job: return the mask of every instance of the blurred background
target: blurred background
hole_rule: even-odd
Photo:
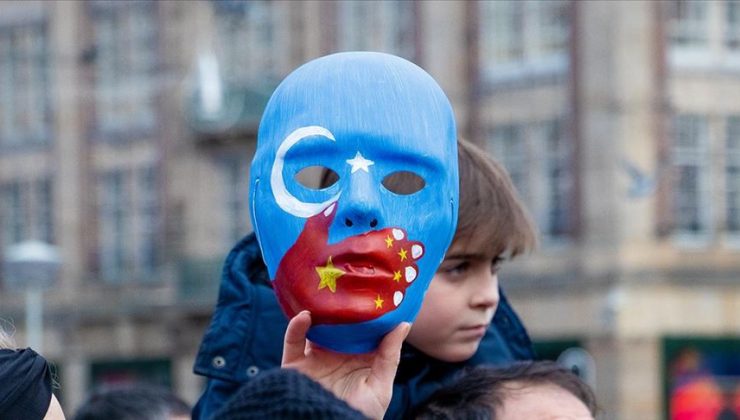
[[[71,414],[92,387],[100,384],[145,381],[166,385],[192,403],[199,397],[204,382],[191,373],[194,357],[215,305],[222,261],[233,243],[251,230],[248,213],[248,175],[262,109],[279,79],[307,60],[339,50],[377,50],[401,55],[428,70],[446,91],[456,111],[460,134],[484,147],[505,164],[541,231],[540,249],[503,268],[501,282],[532,335],[541,356],[573,366],[593,386],[608,419],[711,419],[740,409],[740,1],[232,1],[4,1],[0,5],[0,322],[22,346],[31,345],[56,364],[63,406]]]

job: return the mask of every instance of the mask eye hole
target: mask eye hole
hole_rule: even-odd
[[[294,175],[294,180],[305,187],[314,190],[320,190],[332,186],[338,181],[339,177],[335,171],[327,167],[319,165],[305,167]]]
[[[394,193],[401,195],[410,195],[422,190],[425,186],[425,181],[422,177],[415,173],[407,171],[397,171],[388,175],[383,179],[382,183],[385,188]]]
[[[320,188],[327,188],[337,183],[339,179],[339,175],[336,172],[329,168],[323,168],[322,172],[320,176],[320,182],[319,184]]]

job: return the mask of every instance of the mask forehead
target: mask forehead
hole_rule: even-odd
[[[395,150],[413,154],[431,156],[447,161],[454,151],[455,123],[449,102],[435,81],[419,67],[407,61],[391,55],[376,53],[342,53],[312,61],[293,72],[278,88],[269,102],[261,125],[258,141],[264,152],[269,153],[291,132],[299,127],[316,125],[326,127],[349,148],[393,146]]]

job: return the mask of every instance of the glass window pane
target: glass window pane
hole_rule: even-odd
[[[674,219],[676,232],[680,234],[695,235],[704,235],[708,233],[709,225],[709,201],[710,195],[709,186],[708,121],[706,117],[698,115],[679,115],[674,120],[673,156],[674,166]]]

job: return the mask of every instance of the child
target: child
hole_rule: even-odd
[[[485,364],[506,364],[516,360],[532,359],[534,355],[526,331],[498,287],[497,271],[503,259],[513,257],[532,248],[536,241],[533,227],[504,169],[471,143],[458,141],[460,192],[458,225],[452,244],[427,292],[422,309],[412,327],[403,350],[393,389],[393,397],[385,418],[403,418],[464,367]],[[208,387],[193,411],[194,419],[209,418],[246,382],[267,369],[280,366],[283,340],[287,322],[277,303],[253,233],[243,239],[227,257],[217,308],[196,360],[195,372],[209,377]]]

